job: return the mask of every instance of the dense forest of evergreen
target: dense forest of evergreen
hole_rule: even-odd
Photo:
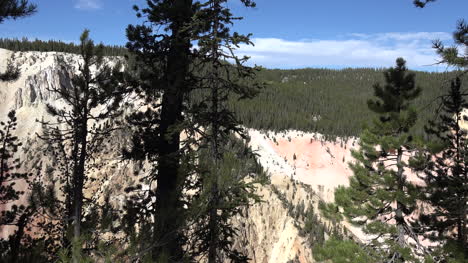
[[[276,70],[264,69],[259,72],[258,78],[267,83],[266,87],[255,99],[238,101],[234,99],[230,101],[230,105],[247,127],[279,131],[291,129],[317,132],[331,136],[338,136],[343,137],[360,135],[363,126],[374,114],[367,109],[367,100],[373,97],[373,85],[378,82],[383,82],[383,69],[360,68],[362,69],[345,69],[341,70],[321,69]],[[422,89],[422,94],[414,103],[420,117],[415,128],[418,134],[423,134],[423,127],[436,111],[440,103],[437,97],[444,93],[450,85],[450,80],[457,76],[457,72],[440,73],[418,72],[416,72],[416,82]]]
[[[7,49],[13,51],[24,51],[22,52],[30,51],[53,52],[63,52],[67,53],[80,54],[80,46],[76,44],[72,43],[68,43],[58,40],[51,40],[45,41],[37,39],[33,40],[26,38],[18,39],[0,38],[0,48]],[[115,45],[102,45],[104,54],[106,56],[122,56],[128,54],[128,51],[124,47]]]

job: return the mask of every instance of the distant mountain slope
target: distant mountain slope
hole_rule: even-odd
[[[5,49],[12,51],[20,51],[24,52],[28,51],[55,52],[63,52],[76,54],[80,54],[80,46],[73,43],[67,43],[62,41],[52,40],[45,41],[37,39],[33,40],[30,40],[27,38],[18,39],[0,38],[0,48]],[[126,48],[121,46],[113,45],[102,45],[104,55],[109,56],[125,56],[128,52]]]
[[[252,100],[245,100],[241,101],[231,100],[230,105],[246,125],[252,128],[278,131],[292,129],[304,131],[318,132],[329,137],[339,136],[341,137],[358,136],[364,124],[371,119],[372,114],[367,107],[367,100],[373,96],[373,85],[377,82],[384,83],[383,69],[348,69],[340,70],[318,69],[281,70],[273,70],[263,69],[257,76],[268,84],[258,97]],[[434,118],[434,111],[439,107],[437,97],[444,93],[445,88],[449,87],[450,81],[458,72],[440,73],[416,72],[417,85],[422,87],[422,96],[416,100],[415,105],[421,118],[416,128],[419,134],[422,134],[423,126],[428,119]],[[467,80],[463,86],[468,87]]]

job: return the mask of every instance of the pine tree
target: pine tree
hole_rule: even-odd
[[[24,194],[26,189],[19,189],[17,184],[22,181],[29,185],[31,174],[18,171],[21,169],[20,160],[17,156],[19,150],[22,144],[14,134],[17,126],[17,120],[15,111],[9,111],[7,122],[0,122],[1,127],[0,132],[0,205],[8,209],[0,211],[0,227],[10,226],[16,228],[15,232],[5,240],[0,238],[0,248],[2,248],[0,255],[0,259],[8,259],[9,262],[17,262],[23,256],[27,254],[27,251],[22,251],[26,236],[25,232],[31,219],[34,209],[30,204],[16,204]]]
[[[433,46],[441,58],[440,63],[445,63],[451,66],[456,67],[463,70],[465,74],[468,70],[468,23],[462,19],[457,22],[457,26],[456,30],[453,34],[454,41],[457,46],[447,47],[439,40],[434,41]],[[464,51],[460,52],[464,47]]]
[[[143,26],[130,26],[127,31],[130,42],[127,46],[142,63],[139,70],[142,81],[140,91],[149,106],[145,113],[136,113],[130,121],[140,129],[133,140],[134,148],[126,155],[135,159],[148,157],[157,164],[154,174],[148,178],[146,183],[157,182],[155,194],[150,190],[144,198],[150,201],[153,194],[156,200],[155,210],[149,212],[157,219],[153,228],[154,233],[150,246],[155,247],[152,252],[153,260],[162,259],[173,261],[180,260],[183,245],[187,240],[187,220],[194,217],[188,212],[204,198],[211,200],[208,207],[204,207],[203,223],[198,226],[199,234],[205,233],[211,238],[211,242],[205,239],[204,248],[197,247],[195,254],[207,253],[212,262],[224,248],[227,253],[231,241],[226,241],[235,233],[226,221],[249,201],[238,199],[239,205],[225,210],[221,217],[215,214],[223,199],[245,198],[250,195],[251,184],[244,185],[239,175],[226,181],[237,187],[242,195],[220,193],[219,185],[213,177],[217,169],[221,169],[225,148],[232,133],[241,131],[237,125],[238,121],[225,105],[229,93],[237,93],[239,97],[252,97],[255,92],[245,83],[253,77],[256,70],[244,66],[245,58],[237,58],[231,52],[233,47],[241,43],[249,43],[248,36],[230,33],[228,27],[235,19],[227,8],[223,7],[226,1],[208,1],[204,3],[188,1],[147,1],[149,7],[141,11],[140,16],[144,15],[157,26],[162,26],[158,34],[154,34],[151,27]],[[197,165],[201,154],[193,151],[193,146],[197,147],[202,145],[204,154],[209,154],[213,162]],[[182,193],[189,188],[200,192],[194,197]],[[202,95],[193,101],[192,90],[203,90]],[[183,130],[188,137],[182,142],[179,135]],[[213,167],[217,167],[209,173],[199,167]],[[252,1],[241,1],[247,6],[254,6]],[[197,49],[190,49],[192,41],[197,43]],[[220,232],[219,224],[226,228],[226,232]],[[190,176],[198,176],[198,180],[188,180]],[[235,65],[229,64],[227,60],[233,60]],[[228,45],[228,51],[223,49],[223,45]]]
[[[378,100],[369,100],[368,105],[370,110],[377,113],[379,117],[362,133],[359,145],[360,149],[352,153],[356,161],[350,165],[355,175],[350,179],[350,186],[338,188],[335,194],[335,199],[338,205],[343,207],[345,215],[352,223],[362,226],[363,231],[372,238],[369,244],[381,257],[380,262],[407,262],[415,261],[411,239],[418,246],[414,249],[422,249],[414,231],[409,217],[416,207],[417,192],[416,187],[407,181],[407,163],[403,157],[411,152],[413,138],[411,130],[417,120],[417,114],[410,104],[420,93],[421,89],[415,85],[415,77],[413,73],[408,73],[405,60],[398,58],[395,67],[385,71],[385,85],[376,84],[373,89]]]
[[[240,134],[242,138],[246,137],[235,114],[228,108],[227,103],[231,96],[238,98],[252,98],[258,91],[259,87],[258,83],[254,81],[256,69],[245,66],[246,57],[239,58],[235,54],[235,48],[240,44],[250,44],[249,36],[231,33],[229,27],[236,19],[227,6],[227,0],[210,0],[200,5],[195,14],[197,20],[193,23],[198,26],[198,33],[195,39],[199,45],[195,52],[197,72],[195,84],[198,89],[207,91],[201,93],[189,109],[188,114],[196,124],[200,125],[206,131],[201,133],[202,141],[201,147],[203,154],[200,158],[200,165],[206,168],[200,174],[201,185],[200,194],[194,201],[202,205],[193,207],[197,211],[195,233],[197,257],[206,257],[208,262],[220,262],[224,259],[228,258],[234,262],[244,262],[248,259],[238,251],[232,249],[233,242],[237,232],[231,221],[234,216],[241,213],[243,207],[259,199],[254,193],[254,181],[249,182],[243,181],[253,172],[235,161],[233,154],[244,157],[248,152],[248,148],[243,147],[232,153],[227,152],[235,150],[227,148],[233,139],[233,134]],[[251,1],[241,1],[247,7],[254,7],[255,3]]]
[[[0,24],[9,19],[16,19],[27,16],[31,15],[36,12],[37,8],[37,6],[28,2],[28,0],[4,0],[0,1]]]
[[[127,36],[129,40],[127,47],[135,55],[138,62],[141,82],[138,92],[144,99],[149,107],[144,113],[138,113],[133,116],[131,123],[138,127],[139,131],[134,136],[134,148],[126,156],[135,159],[142,159],[146,158],[156,165],[152,173],[147,179],[147,183],[157,182],[156,190],[150,189],[148,194],[155,198],[155,205],[148,204],[152,209],[151,213],[155,219],[152,229],[152,240],[146,245],[150,248],[153,260],[159,260],[172,262],[180,261],[183,256],[182,248],[185,241],[182,231],[185,218],[184,213],[184,202],[181,197],[187,175],[181,167],[183,151],[180,147],[181,141],[180,135],[185,125],[183,112],[185,107],[188,94],[191,88],[191,75],[190,68],[192,61],[191,41],[193,40],[192,18],[195,7],[191,0],[147,0],[147,7],[140,10],[136,7],[138,17],[145,16],[152,25],[147,24],[134,26],[130,25],[127,29]],[[147,198],[148,202],[153,199]]]
[[[9,60],[7,66],[6,72],[2,73],[0,73],[0,82],[6,82],[13,81],[17,80],[20,76],[20,72],[19,68],[14,66],[11,60]]]
[[[372,256],[365,250],[352,240],[343,240],[337,237],[333,236],[328,239],[323,246],[316,246],[313,251],[315,259],[320,262],[347,263],[375,262],[376,258]]]
[[[51,40],[45,41],[37,39],[31,40],[27,38],[18,39],[16,38],[0,38],[0,48],[7,49],[13,51],[32,51],[51,52],[49,51],[62,52],[67,53],[80,54],[80,45],[73,43],[66,43],[59,40]],[[112,46],[106,44],[103,48],[103,56],[125,56],[129,54],[125,47],[113,45]]]
[[[426,175],[425,180],[428,186],[424,189],[427,201],[434,206],[434,211],[429,211],[421,216],[423,225],[427,227],[427,236],[440,241],[448,240],[448,247],[455,247],[454,250],[461,251],[460,260],[466,260],[468,256],[467,242],[468,236],[467,222],[468,218],[467,195],[468,196],[466,162],[466,139],[467,133],[460,125],[463,110],[467,105],[464,92],[461,91],[461,81],[459,77],[468,71],[468,24],[462,19],[457,22],[457,27],[453,35],[455,45],[450,47],[445,46],[440,40],[433,41],[433,47],[441,58],[440,62],[456,68],[463,71],[451,83],[449,92],[442,97],[442,108],[443,112],[438,121],[429,121],[429,126],[425,128],[427,133],[435,136],[443,144],[433,143],[428,155],[421,153],[415,159],[417,169],[423,167]],[[414,0],[415,6],[423,8],[427,4],[437,0]],[[449,231],[456,231],[455,238],[455,245],[450,244],[455,235]],[[433,159],[423,160],[428,157]]]
[[[204,221],[197,218],[198,222],[202,222],[195,234],[200,238],[199,253],[207,253],[208,262],[221,262],[223,257],[238,262],[246,261],[245,256],[231,248],[233,240],[236,234],[236,230],[230,221],[232,217],[240,213],[242,207],[257,199],[253,191],[253,184],[242,181],[250,172],[229,165],[231,156],[226,152],[226,147],[234,134],[239,134],[245,138],[245,132],[240,128],[240,123],[234,113],[228,108],[227,104],[229,97],[235,95],[240,98],[252,98],[258,91],[258,83],[252,81],[255,77],[255,68],[245,67],[246,57],[240,58],[234,55],[235,47],[242,43],[250,44],[249,36],[231,33],[229,27],[236,19],[226,6],[227,0],[211,0],[204,3],[201,9],[197,11],[196,16],[202,28],[206,28],[206,32],[201,31],[197,39],[199,48],[195,54],[198,60],[198,67],[203,69],[197,85],[202,89],[207,89],[206,97],[197,98],[200,102],[194,106],[193,117],[196,122],[206,129],[203,147],[207,147],[209,158],[204,160],[209,171],[202,174],[202,181],[201,198],[206,202]],[[251,1],[241,1],[247,7],[254,7],[255,3]],[[228,62],[233,59],[234,65]]]
[[[28,0],[21,0],[20,2],[17,0],[2,0],[0,3],[0,24],[2,24],[5,20],[10,19],[16,19],[31,15],[36,12],[37,6],[33,4],[28,3]],[[7,67],[7,71],[3,73],[0,73],[0,81],[13,81],[19,78],[20,72],[18,68],[13,65],[11,61],[9,61]]]
[[[437,1],[435,0],[414,0],[413,3],[416,7],[423,8],[429,3]]]
[[[468,70],[468,24],[464,19],[460,19],[457,23],[457,27],[453,35],[454,42],[457,46],[446,47],[440,40],[433,41],[433,47],[441,57],[441,61],[438,63],[445,63],[463,70],[465,74]],[[436,2],[438,0],[414,0],[413,2],[416,7],[423,8],[428,4],[432,2]],[[461,50],[464,53],[460,53]]]
[[[21,261],[26,262],[28,256],[33,255],[32,247],[34,241],[32,237],[26,234],[26,230],[29,230],[29,224],[36,210],[36,208],[29,199],[28,205],[20,205],[14,204],[25,192],[16,189],[15,184],[23,179],[29,187],[30,185],[30,173],[19,173],[20,165],[20,159],[15,157],[21,144],[18,138],[14,134],[17,125],[16,112],[11,110],[8,114],[8,119],[7,123],[1,122],[0,137],[1,146],[0,147],[0,205],[12,205],[9,209],[0,212],[0,227],[5,226],[17,226],[13,235],[9,236],[7,240],[0,239],[0,247],[2,252],[0,253],[1,261],[6,260],[13,263]],[[0,2],[0,24],[9,19],[16,19],[31,15],[36,12],[36,5],[28,3],[28,0],[4,0]],[[7,63],[7,69],[5,73],[0,73],[0,81],[14,81],[18,79],[20,75],[20,69],[14,66],[11,60]],[[35,256],[36,262],[40,262],[42,258]]]
[[[191,241],[188,252],[196,259],[211,262],[224,262],[228,260],[232,262],[248,262],[248,257],[233,247],[235,241],[238,234],[238,229],[231,221],[237,216],[245,216],[244,209],[250,205],[260,201],[260,197],[256,193],[256,183],[261,183],[262,170],[257,163],[251,151],[245,146],[243,141],[233,137],[220,150],[223,155],[215,164],[211,148],[203,148],[198,155],[199,164],[198,168],[201,182],[199,191],[191,204],[190,218],[193,223],[193,232],[190,232]]]
[[[432,153],[424,157],[429,162],[425,164],[425,177],[426,187],[423,189],[428,202],[433,208],[421,216],[421,220],[426,227],[427,235],[431,238],[438,241],[451,240],[455,240],[459,248],[468,256],[468,144],[467,131],[461,127],[461,122],[465,121],[463,112],[468,106],[461,89],[461,81],[458,77],[456,80],[452,81],[450,89],[447,95],[442,98],[442,112],[436,121],[430,121],[426,129],[428,133],[434,136],[439,142],[432,145]]]
[[[120,104],[125,93],[122,83],[123,79],[122,64],[118,61],[114,66],[110,66],[103,56],[103,45],[95,46],[94,42],[89,38],[89,31],[85,29],[80,38],[80,59],[79,74],[72,77],[70,85],[63,85],[57,88],[52,87],[51,91],[58,95],[58,99],[64,102],[66,106],[62,107],[46,104],[48,113],[56,119],[52,122],[43,122],[44,130],[41,138],[48,142],[53,155],[60,157],[64,166],[60,167],[59,183],[65,199],[61,210],[65,210],[63,215],[64,219],[65,230],[73,229],[72,238],[67,241],[65,237],[65,244],[71,241],[77,245],[83,234],[82,228],[83,214],[85,203],[83,192],[85,188],[85,183],[91,180],[89,173],[96,165],[93,161],[97,154],[101,152],[103,144],[118,124],[116,117],[121,114]],[[62,64],[65,72],[72,72],[70,65]],[[80,248],[76,248],[75,252],[80,254]],[[75,263],[77,258],[73,254]]]

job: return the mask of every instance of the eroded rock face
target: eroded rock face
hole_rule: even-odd
[[[278,175],[293,178],[303,183],[311,186],[320,196],[324,200],[328,202],[334,202],[334,191],[339,185],[347,186],[349,183],[349,177],[353,175],[348,162],[353,161],[351,154],[351,150],[357,148],[357,140],[353,138],[343,141],[330,142],[324,140],[320,134],[294,131],[290,131],[279,133],[267,132],[263,132],[251,129],[249,134],[252,139],[250,145],[259,155],[259,162],[274,175]]]
[[[300,263],[307,263],[314,262],[311,247],[307,237],[301,234],[301,228],[304,222],[301,218],[293,218],[288,210],[288,205],[295,206],[302,202],[312,204],[312,197],[302,188],[293,187],[293,181],[286,177],[276,176],[272,178],[271,185],[258,186],[258,194],[263,197],[264,202],[252,206],[246,210],[243,217],[237,217],[234,221],[239,228],[239,236],[236,242],[236,248],[248,255],[252,262],[259,263],[291,262]],[[286,197],[288,201],[281,200],[281,197]]]
[[[36,106],[39,104],[43,104],[57,99],[57,94],[52,91],[63,89],[71,90],[72,85],[71,82],[71,74],[63,67],[58,67],[60,68],[50,66],[38,73],[27,77],[23,87],[18,88],[15,94],[15,103],[13,107],[14,109],[18,109],[22,107],[27,107]]]
[[[24,107],[37,106],[48,101],[54,101],[57,97],[49,90],[62,87],[67,88],[71,87],[70,75],[76,73],[77,67],[80,62],[79,56],[75,55],[55,52],[12,52],[4,49],[0,49],[0,71],[4,71],[9,61],[14,65],[18,67],[20,71],[20,77],[15,81],[0,83],[0,113],[6,112],[12,109],[17,110]],[[69,68],[65,69],[64,65],[69,65]],[[36,115],[42,115],[39,111]]]

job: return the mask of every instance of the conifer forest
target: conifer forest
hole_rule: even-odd
[[[0,0],[0,263],[184,262],[353,263],[468,263],[468,3],[463,0],[426,0],[341,2],[256,0],[72,0],[68,1]]]

